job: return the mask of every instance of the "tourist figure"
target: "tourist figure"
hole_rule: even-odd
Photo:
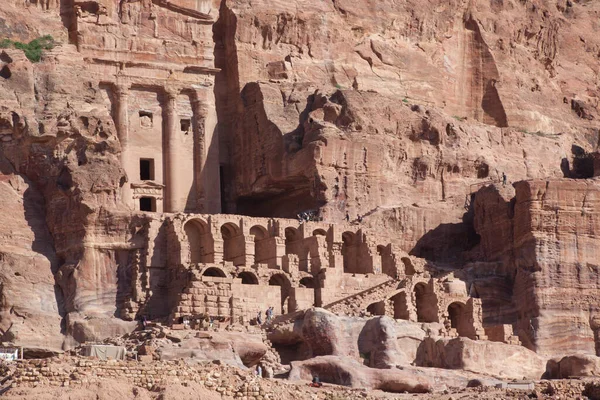
[[[258,364],[256,370],[256,374],[258,377],[262,377],[262,367],[259,365]]]
[[[272,318],[272,314],[273,312],[272,307],[269,307],[266,311],[266,322],[268,323],[270,322]]]
[[[142,326],[144,330],[146,330],[148,323],[147,318],[144,314],[142,317]]]
[[[260,311],[258,311],[257,316],[256,318],[257,322],[258,325],[262,325],[262,312]]]
[[[507,178],[506,174],[503,171],[502,176],[502,180],[503,186],[506,186]]]
[[[312,387],[320,388],[322,385],[321,381],[320,383],[320,377],[319,379],[318,375],[314,375],[316,376],[313,376],[312,383],[309,385]]]
[[[349,218],[349,214],[347,211],[345,217],[346,222],[349,222],[350,216]]]
[[[357,219],[360,224],[361,223],[362,223],[363,218],[362,217],[359,213],[357,216]]]

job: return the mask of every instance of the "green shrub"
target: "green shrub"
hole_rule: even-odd
[[[13,47],[17,49],[23,50],[27,58],[32,62],[39,62],[41,59],[44,50],[50,50],[54,48],[56,44],[52,36],[46,35],[33,40],[28,43],[24,43],[7,39],[0,40],[0,48],[6,48]]]

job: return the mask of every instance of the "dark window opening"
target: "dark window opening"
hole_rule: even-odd
[[[186,134],[190,131],[191,125],[191,120],[189,119],[181,119],[180,122],[180,130]]]
[[[12,75],[12,74],[8,66],[4,66],[0,71],[0,77],[4,78],[5,79],[9,79]]]
[[[152,112],[140,110],[139,112],[140,126],[145,127],[152,127],[153,125],[153,114]]]
[[[154,160],[152,159],[140,159],[140,177],[141,181],[154,180]]]
[[[156,199],[149,197],[143,197],[141,198],[140,199],[140,211],[152,212],[156,212]]]

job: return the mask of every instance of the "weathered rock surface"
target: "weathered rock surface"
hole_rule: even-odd
[[[450,369],[458,369],[476,373],[489,375],[502,379],[540,379],[546,370],[546,361],[532,351],[523,347],[488,341],[476,341],[466,338],[458,338],[450,340],[424,341],[415,364],[422,366]]]
[[[480,254],[494,266],[497,276],[507,278],[502,286],[496,286],[489,277],[475,282],[476,290],[481,295],[484,305],[484,321],[495,321],[516,322],[517,332],[523,344],[543,356],[560,357],[578,352],[596,355],[598,326],[596,322],[598,287],[598,277],[596,265],[598,210],[597,200],[600,187],[597,180],[564,180],[530,180],[515,184],[516,194],[514,198],[500,196],[493,188],[482,189],[475,197],[475,228],[481,236]],[[498,295],[504,285],[503,293],[512,293],[512,296]],[[477,276],[477,266],[470,271]]]
[[[597,141],[596,127],[573,111],[570,98],[581,97],[591,110],[598,101],[592,72],[573,73],[573,59],[595,69],[594,49],[599,46],[588,24],[597,6],[589,3],[558,7],[548,2],[536,4],[513,1],[482,3],[432,1],[425,7],[415,2],[380,1],[374,7],[367,2],[319,3],[301,0],[291,2],[248,2],[239,0],[223,4],[215,33],[219,46],[216,61],[223,70],[220,79],[228,84],[216,88],[221,129],[228,141],[237,144],[230,149],[233,158],[228,209],[259,214],[293,215],[298,211],[325,206],[327,218],[340,219],[348,209],[351,217],[391,209],[380,218],[374,216],[367,220],[400,231],[403,244],[409,251],[429,231],[443,224],[461,223],[465,194],[470,194],[470,185],[506,172],[510,180],[561,175],[560,160],[571,157],[570,145],[574,143],[591,150]],[[467,233],[449,225],[444,232],[417,246],[417,254],[429,257],[456,257],[456,248],[447,249],[449,242],[459,248]]]
[[[187,359],[199,362],[218,360],[228,364],[242,368],[255,365],[267,352],[267,347],[263,343],[260,336],[238,333],[218,332],[208,334],[204,334],[200,337],[187,337],[175,343],[168,341],[162,343],[157,350],[161,360],[167,360]]]
[[[600,358],[594,355],[584,354],[575,354],[564,357],[559,360],[550,360],[547,365],[547,377],[553,379],[568,379],[574,377],[589,377],[600,376]]]
[[[64,305],[60,293],[55,287],[53,272],[57,265],[57,260],[52,243],[52,238],[45,223],[43,197],[30,182],[14,171],[9,163],[4,159],[0,159],[0,168],[2,172],[0,179],[0,207],[3,211],[0,245],[0,295],[2,300],[0,310],[0,329],[2,341],[13,342],[36,349],[61,352],[63,340],[61,333],[61,310]]]
[[[289,376],[290,380],[311,380],[313,376],[318,376],[324,382],[354,387],[363,387],[384,390],[390,392],[401,392],[424,393],[432,390],[432,382],[401,370],[385,369],[371,369],[350,358],[334,356],[319,356],[309,360],[292,362],[292,368]]]
[[[286,340],[292,335],[285,335],[279,330],[269,336],[270,341],[276,345],[280,344],[287,345],[301,343],[309,349],[304,358],[323,356],[335,356],[363,362],[367,366],[376,369],[398,368],[409,371],[413,366],[456,370],[503,379],[540,379],[546,370],[546,361],[532,351],[524,347],[497,342],[474,340],[463,338],[450,339],[437,336],[432,328],[437,324],[423,324],[383,317],[367,319],[359,318],[339,317],[321,309],[309,309],[305,314],[301,329],[298,322],[294,325],[304,334],[293,341]],[[422,368],[415,371],[417,376],[428,375],[427,368]],[[464,384],[468,383],[468,377],[462,372],[458,375]]]

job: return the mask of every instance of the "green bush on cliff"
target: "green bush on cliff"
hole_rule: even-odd
[[[3,39],[0,43],[0,48],[6,48],[13,47],[17,49],[23,50],[27,58],[32,62],[39,62],[41,59],[44,50],[50,50],[54,48],[56,44],[52,36],[46,35],[33,40],[28,43],[24,43],[7,39]]]

